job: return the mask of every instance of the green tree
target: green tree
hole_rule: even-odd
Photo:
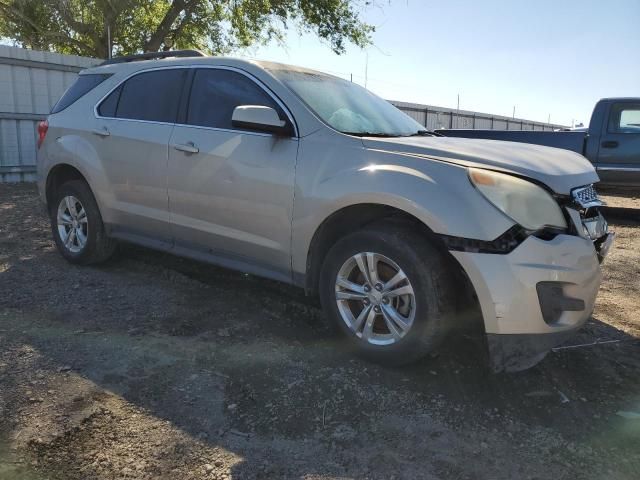
[[[241,48],[274,40],[282,41],[286,29],[293,27],[302,32],[314,32],[337,53],[342,53],[349,42],[361,47],[368,45],[373,28],[361,19],[360,11],[372,2],[366,0],[0,0],[0,37],[12,39],[18,44],[28,48],[104,58],[108,55],[109,31],[114,54],[127,54],[174,49],[196,48],[214,54],[224,54]]]

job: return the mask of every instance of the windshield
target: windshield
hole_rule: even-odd
[[[278,69],[271,72],[302,100],[313,112],[334,129],[347,134],[363,136],[404,136],[430,134],[425,128],[388,102],[378,97],[357,84],[331,76],[314,72],[283,70]]]

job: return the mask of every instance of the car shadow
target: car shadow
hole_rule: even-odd
[[[325,326],[320,311],[294,289],[272,282],[160,254],[132,249],[107,267],[83,269],[64,265],[50,258],[60,269],[56,274],[65,285],[66,270],[73,272],[72,281],[85,279],[100,285],[123,278],[133,292],[103,297],[96,293],[95,312],[77,312],[64,308],[64,299],[32,308],[20,298],[8,307],[20,310],[21,327],[28,342],[56,366],[70,365],[73,372],[158,418],[164,419],[198,441],[240,453],[244,460],[233,467],[233,473],[243,479],[261,471],[265,452],[252,456],[257,438],[274,440],[271,465],[285,466],[289,442],[312,438],[311,453],[329,458],[336,445],[353,438],[354,432],[377,430],[392,403],[396,415],[412,417],[418,412],[436,414],[446,422],[504,418],[553,429],[567,435],[589,434],[593,424],[605,429],[606,422],[593,419],[601,410],[601,403],[619,394],[640,393],[636,379],[640,364],[637,353],[638,339],[594,318],[572,342],[590,343],[597,339],[619,342],[553,352],[541,364],[527,371],[513,374],[493,374],[488,367],[483,337],[472,330],[448,339],[437,354],[403,368],[385,368],[354,358]],[[143,281],[146,288],[158,281],[157,272],[168,277],[162,283],[189,290],[194,278],[205,285],[202,291],[184,292],[184,304],[165,315],[151,309],[151,315],[132,313],[126,306],[136,299],[135,291]],[[296,475],[362,473],[365,463],[320,467],[300,451],[301,458]],[[20,283],[22,269],[39,270],[40,257],[34,257],[17,270],[10,268],[0,274],[3,285]],[[405,444],[387,447],[391,455],[401,454]],[[212,311],[206,304],[213,298],[217,307]]]

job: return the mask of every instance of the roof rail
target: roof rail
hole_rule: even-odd
[[[176,50],[172,51],[154,52],[122,56],[112,58],[101,63],[100,66],[114,64],[154,59],[156,59],[186,57],[203,57],[207,54],[197,50]]]

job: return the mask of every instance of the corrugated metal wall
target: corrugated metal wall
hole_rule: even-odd
[[[430,130],[442,128],[465,129],[521,130],[543,130],[550,131],[560,128],[566,128],[565,126],[521,119],[476,112],[452,109],[426,105],[395,101],[390,102]]]
[[[36,156],[37,122],[45,118],[51,108],[66,89],[75,79],[79,70],[96,65],[100,60],[76,56],[29,50],[20,48],[0,45],[0,181],[14,182],[34,179]]]
[[[101,60],[83,57],[36,51],[0,45],[0,182],[30,181],[34,179],[36,160],[36,123],[44,118],[61,95],[74,80],[78,71],[101,62]],[[560,126],[475,112],[455,110],[425,105],[402,102],[391,102],[428,129],[450,128],[497,129],[522,130],[551,130]]]

